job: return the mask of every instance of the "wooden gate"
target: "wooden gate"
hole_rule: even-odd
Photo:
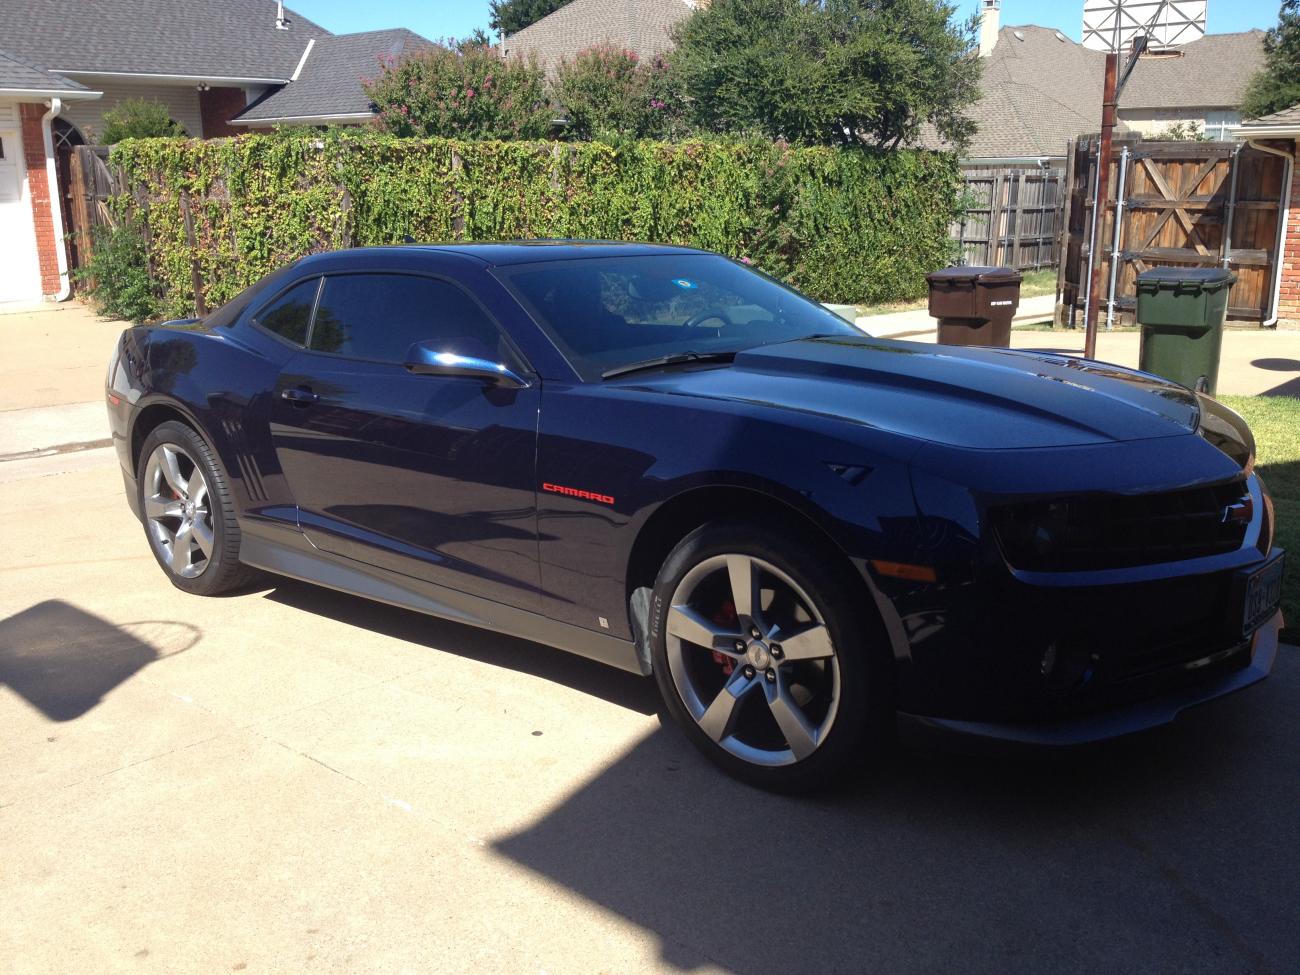
[[[1245,322],[1263,322],[1272,319],[1282,211],[1285,205],[1283,159],[1240,143],[1144,142],[1136,138],[1117,138],[1109,184],[1112,190],[1095,228],[1097,259],[1102,269],[1099,322],[1106,323],[1108,312],[1114,324],[1131,321],[1135,303],[1136,276],[1154,266],[1226,267],[1238,274],[1229,299],[1229,319]],[[1096,175],[1096,137],[1081,139],[1072,149],[1073,178],[1062,240],[1061,293],[1058,321],[1081,320],[1088,283],[1088,251],[1094,236],[1092,206]],[[1115,205],[1122,185],[1122,205]],[[1115,238],[1117,208],[1119,237]]]
[[[75,245],[72,249],[73,268],[84,268],[89,262],[93,252],[93,231],[95,227],[111,225],[114,221],[107,201],[120,191],[120,182],[107,166],[109,147],[78,146],[71,149],[69,181],[69,219]]]
[[[950,237],[958,244],[961,262],[968,265],[1005,266],[1026,270],[1056,265],[1064,175],[1060,169],[1029,168],[971,168],[963,171],[963,181],[967,204],[961,219],[950,227]]]

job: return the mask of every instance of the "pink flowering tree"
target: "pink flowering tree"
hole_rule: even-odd
[[[641,58],[634,52],[602,43],[582,51],[571,61],[563,61],[557,70],[552,91],[561,115],[567,122],[565,133],[568,137],[582,140],[600,138],[664,139],[682,135],[681,98],[675,93],[670,66],[663,57]]]
[[[449,41],[407,54],[399,59],[381,59],[377,77],[365,81],[365,88],[377,110],[380,127],[398,136],[512,140],[545,138],[551,133],[555,116],[546,91],[545,74],[534,60],[502,59],[494,49],[484,44],[458,44]]]

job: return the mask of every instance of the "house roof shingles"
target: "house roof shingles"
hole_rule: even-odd
[[[1264,63],[1263,45],[1264,31],[1257,29],[1238,33],[1210,34],[1179,48],[1182,56],[1142,58],[1121,94],[1122,108],[1147,109],[1180,108],[1186,106],[1236,107],[1240,104],[1250,79]]]
[[[1300,130],[1300,103],[1288,108],[1254,119],[1243,122],[1240,128],[1247,130],[1254,129],[1272,129],[1295,128]]]
[[[0,50],[0,91],[32,91],[49,92],[90,93],[85,86],[35,65],[31,64],[4,50]]]
[[[289,30],[280,30],[275,27],[276,7],[274,0],[228,0],[180,3],[175,0],[61,0],[57,2],[0,2],[0,35],[7,49],[27,61],[47,65],[51,72],[176,75],[185,77],[284,80],[290,77],[309,39],[330,36],[327,30],[288,10]]]
[[[1026,25],[1001,28],[994,51],[985,59],[980,99],[970,113],[978,128],[966,153],[972,159],[1063,155],[1068,141],[1082,133],[1099,130],[1105,55],[1084,47],[1052,29]],[[1262,62],[1262,32],[1256,30],[1237,34],[1208,35],[1181,48],[1181,56],[1141,58],[1121,95],[1121,109],[1157,109],[1191,107],[1233,107],[1239,104],[1250,77]]]
[[[672,49],[671,29],[697,9],[695,0],[573,0],[515,34],[508,36],[503,45],[507,56],[536,56],[540,65],[551,75],[562,60],[570,59],[580,51],[602,43],[612,44],[646,58]]]
[[[286,119],[302,119],[364,113],[372,111],[371,103],[362,86],[362,79],[377,77],[381,58],[398,56],[431,44],[427,39],[406,29],[392,29],[317,38],[296,80],[273,92],[244,111],[235,121],[244,123]]]

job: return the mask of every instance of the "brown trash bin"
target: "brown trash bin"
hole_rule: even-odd
[[[1001,267],[971,267],[959,266],[928,273],[930,315],[939,319],[938,343],[949,345],[1009,347],[1011,323],[1019,304],[1021,274],[1013,269]]]

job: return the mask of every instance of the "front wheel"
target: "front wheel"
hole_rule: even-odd
[[[893,725],[892,668],[882,629],[847,570],[838,571],[833,554],[814,547],[794,533],[742,524],[713,524],[692,531],[669,555],[655,584],[650,631],[655,676],[669,710],[697,747],[730,774],[761,788],[784,792],[808,792],[832,785],[882,751]]]

